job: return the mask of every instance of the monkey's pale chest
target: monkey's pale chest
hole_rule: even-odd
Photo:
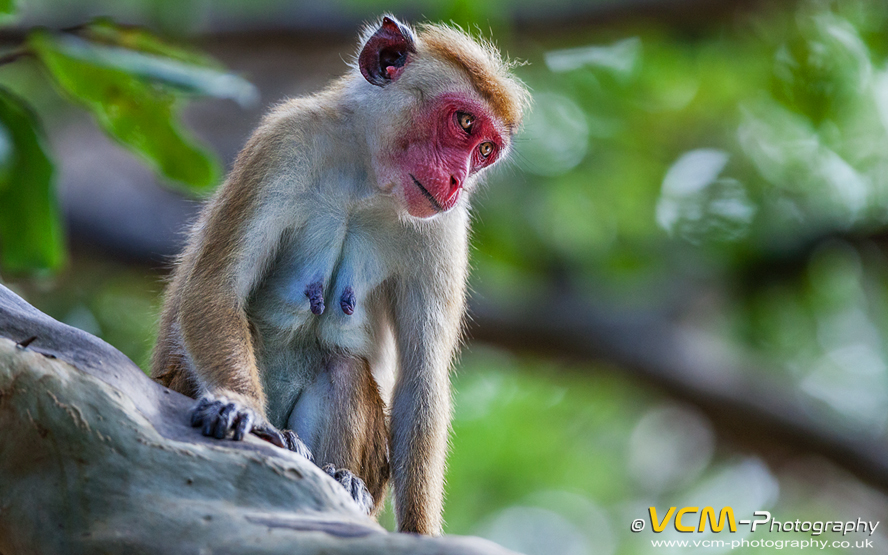
[[[252,297],[249,312],[269,346],[308,341],[352,352],[363,352],[371,347],[373,339],[373,325],[384,308],[385,299],[380,286],[389,276],[384,269],[391,266],[384,263],[389,247],[381,230],[362,226],[360,220],[336,225],[307,225],[284,242],[266,278]]]

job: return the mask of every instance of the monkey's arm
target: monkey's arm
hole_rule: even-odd
[[[172,293],[178,298],[168,300],[177,306],[176,321],[182,346],[190,358],[189,372],[202,399],[194,413],[193,424],[202,426],[206,435],[226,437],[231,430],[239,440],[256,424],[261,424],[265,418],[265,402],[244,304],[255,279],[246,269],[251,263],[257,268],[264,267],[274,252],[274,242],[279,239],[273,232],[249,238],[255,244],[248,248],[249,221],[240,214],[255,214],[259,208],[253,195],[242,193],[246,186],[234,180],[226,184],[222,194],[208,206],[188,247],[176,275],[178,288]]]
[[[459,340],[465,303],[466,252],[464,243],[457,238],[450,253],[439,252],[436,256],[449,259],[439,268],[400,282],[394,293],[395,322],[400,362],[400,370],[393,394],[391,418],[391,463],[399,531],[438,535],[442,532],[443,486],[451,407],[449,369]]]
[[[174,335],[189,362],[185,368],[200,400],[192,414],[192,425],[203,427],[203,434],[222,438],[230,436],[239,439],[252,430],[262,436],[265,430],[273,436],[268,439],[278,444],[295,438],[281,437],[266,423],[265,399],[246,309],[247,298],[263,277],[275,255],[286,225],[298,226],[293,210],[286,219],[279,212],[289,209],[292,198],[280,194],[280,190],[293,189],[293,184],[264,180],[265,175],[279,175],[278,181],[286,179],[287,174],[256,166],[267,146],[253,144],[247,148],[224,186],[202,214],[175,274],[167,304],[162,333]],[[264,158],[276,159],[272,153],[264,152]],[[155,373],[161,371],[156,362]]]

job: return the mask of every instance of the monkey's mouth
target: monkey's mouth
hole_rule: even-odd
[[[435,197],[419,182],[416,177],[411,174],[408,174],[411,178],[419,190],[430,203],[434,209],[438,212],[444,212],[445,210]]]

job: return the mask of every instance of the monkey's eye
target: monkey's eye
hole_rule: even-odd
[[[468,132],[470,131],[474,122],[474,118],[470,114],[459,112],[457,114],[457,120],[461,128]]]
[[[493,152],[494,146],[492,142],[483,142],[479,147],[479,151],[481,155],[485,158],[489,157],[492,152]]]

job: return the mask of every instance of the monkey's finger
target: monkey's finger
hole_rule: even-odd
[[[214,426],[220,412],[223,407],[222,403],[219,401],[213,401],[200,412],[203,425],[203,427],[201,431],[204,436],[212,436],[214,431]]]
[[[208,436],[212,435],[212,425],[222,406],[221,402],[216,401],[209,403],[209,404],[199,411],[195,411],[195,415],[192,419],[193,426],[203,426],[201,432],[203,435]],[[195,416],[197,420],[197,424],[194,424]]]
[[[228,434],[234,423],[235,418],[237,415],[237,406],[233,403],[229,403],[224,406],[215,420],[213,435],[216,439],[224,439]]]
[[[202,425],[203,421],[202,412],[198,410],[194,410],[191,414],[191,427],[198,427]]]
[[[203,426],[201,431],[203,435],[208,437],[213,436],[214,432],[215,424],[218,419],[218,415],[206,414],[203,421]]]
[[[269,427],[258,427],[253,428],[252,433],[258,437],[280,448],[287,449],[288,447],[282,434],[273,428]]]
[[[236,441],[241,441],[252,428],[255,419],[251,411],[244,411],[239,413],[235,424],[233,438]]]
[[[211,401],[205,397],[200,399],[196,405],[192,408],[191,413],[191,423],[192,427],[200,427],[203,423],[204,414],[203,413],[206,409],[211,403]]]

